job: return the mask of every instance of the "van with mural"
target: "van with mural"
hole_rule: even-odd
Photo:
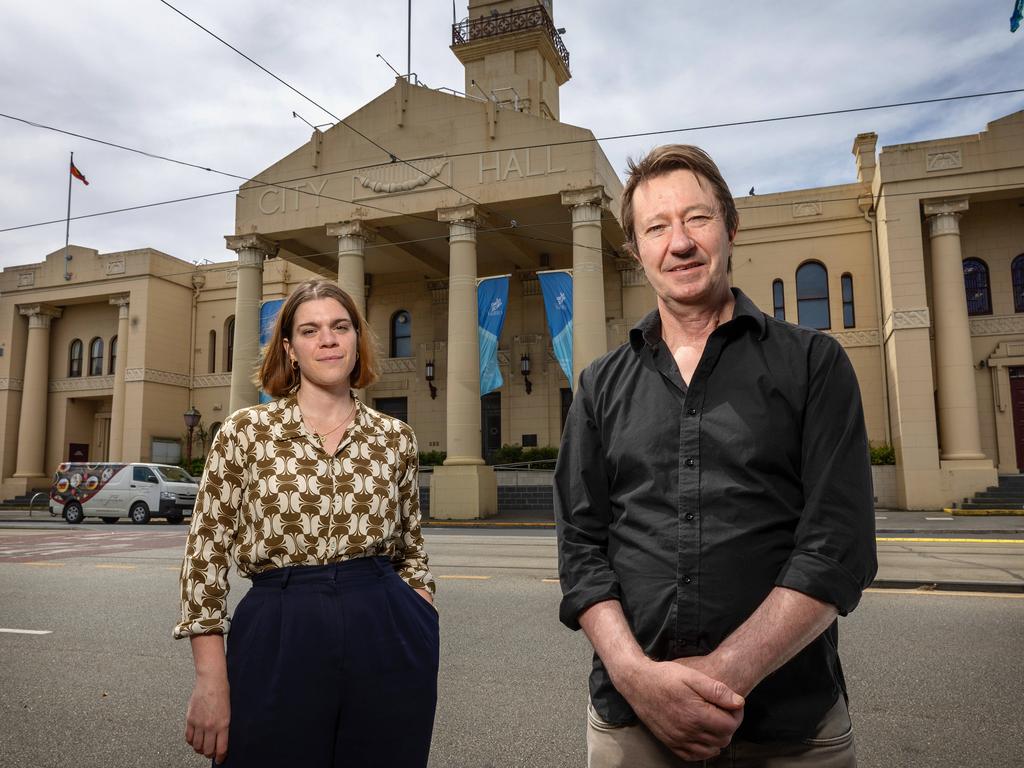
[[[196,479],[177,466],[149,463],[89,463],[69,462],[60,464],[55,474],[50,490],[50,513],[54,516],[61,515],[70,524],[79,524],[87,517],[100,517],[104,522],[112,524],[125,517],[137,524],[146,524],[153,517],[163,517],[171,524],[177,524],[192,513],[198,488]]]

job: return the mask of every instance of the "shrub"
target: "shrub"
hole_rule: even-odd
[[[446,457],[446,451],[432,450],[419,453],[419,462],[421,466],[437,466],[442,465]]]
[[[896,464],[894,448],[888,444],[884,443],[870,446],[870,459],[872,465],[892,465]]]

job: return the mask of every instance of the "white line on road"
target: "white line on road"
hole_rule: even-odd
[[[877,516],[876,514],[875,518],[876,522],[878,520],[886,520],[889,518],[885,516]]]
[[[925,517],[925,520],[930,521],[949,521],[955,519],[950,516],[945,516],[943,517]]]
[[[35,635],[45,635],[53,633],[49,630],[32,630],[24,629],[4,628],[0,628],[0,633],[22,634]]]

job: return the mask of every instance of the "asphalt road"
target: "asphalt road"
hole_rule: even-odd
[[[50,631],[42,635],[0,633],[0,765],[48,768],[118,766],[205,766],[182,741],[183,715],[192,677],[188,643],[169,639],[177,613],[177,573],[184,530],[165,527],[83,526],[72,529],[0,529],[0,628]],[[551,532],[491,532],[431,530],[426,539],[440,583],[439,602],[442,620],[442,671],[431,768],[566,767],[584,765],[583,718],[590,653],[586,640],[556,623],[558,593]],[[1022,711],[1024,594],[873,590],[866,594],[859,609],[841,622],[841,643],[862,767],[981,766],[997,768],[1024,765],[1024,715]],[[1019,574],[1024,544],[893,542],[900,556],[935,561],[944,569],[961,557],[968,563],[987,553],[969,553],[989,545],[993,554],[985,569]]]

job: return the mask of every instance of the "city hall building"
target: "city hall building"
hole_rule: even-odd
[[[432,516],[471,518],[495,513],[496,475],[486,462],[501,445],[557,446],[573,386],[554,355],[538,275],[557,269],[572,274],[572,377],[590,361],[625,341],[630,328],[655,306],[654,295],[637,263],[625,256],[617,210],[623,184],[589,130],[560,121],[559,88],[571,78],[570,58],[552,18],[551,0],[469,0],[469,20],[453,25],[452,50],[465,67],[465,92],[429,89],[406,77],[340,123],[321,132],[239,188],[233,234],[225,236],[238,261],[200,265],[151,249],[107,254],[76,246],[0,273],[0,497],[46,486],[57,464],[67,460],[178,461],[190,450],[183,415],[193,407],[202,415],[190,452],[202,456],[224,417],[259,398],[251,377],[259,354],[260,309],[313,275],[332,278],[355,297],[377,337],[382,359],[380,380],[360,394],[365,401],[412,424],[423,451],[445,451],[447,459],[430,477]],[[939,508],[961,500],[1024,467],[1024,111],[979,127],[979,133],[877,148],[874,133],[855,137],[849,184],[737,198],[741,221],[733,258],[733,282],[769,314],[831,334],[844,346],[858,374],[871,442],[894,446],[896,468],[875,483],[879,504],[904,508]],[[499,274],[509,278],[506,315],[497,355],[503,384],[481,396],[477,314],[477,280]]]

